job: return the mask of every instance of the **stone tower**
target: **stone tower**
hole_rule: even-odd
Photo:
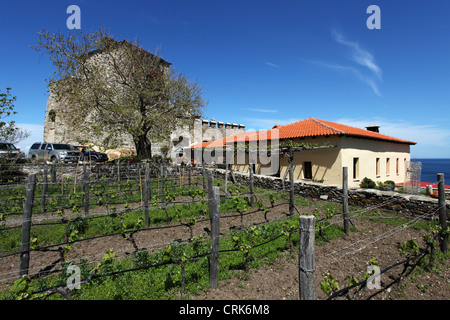
[[[187,147],[193,144],[204,141],[211,141],[224,136],[225,134],[230,135],[245,131],[245,126],[231,123],[218,122],[214,119],[209,120],[201,120],[197,118],[189,125],[175,129],[170,136],[162,142],[152,142],[152,155],[165,155],[173,158]],[[50,88],[49,98],[47,102],[46,115],[44,122],[44,142],[65,143],[74,145],[85,144],[90,144],[96,146],[101,150],[106,151],[107,147],[101,144],[105,137],[108,136],[108,132],[104,132],[100,135],[89,132],[80,132],[80,130],[73,130],[68,126],[70,119],[66,119],[62,111],[64,107],[64,103],[58,102],[55,95]],[[119,149],[123,148],[134,149],[135,147],[131,134],[123,133],[120,138],[120,146],[116,147]],[[100,49],[89,53],[89,58],[95,63],[102,63],[103,59],[109,59]],[[159,59],[164,70],[168,69],[171,64],[163,59]],[[132,45],[125,40],[120,42],[117,50],[120,50],[120,45]],[[152,54],[145,51],[145,53],[154,57]]]

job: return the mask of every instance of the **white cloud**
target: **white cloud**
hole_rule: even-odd
[[[340,72],[345,74],[347,73],[370,86],[375,94],[379,96],[380,97],[382,96],[377,84],[376,83],[371,77],[365,75],[355,67],[345,66],[335,64],[331,64],[318,61],[307,61],[307,62],[331,69],[335,71]]]
[[[382,71],[375,61],[374,55],[361,47],[357,42],[349,41],[340,33],[336,29],[332,29],[331,32],[333,40],[349,49],[348,58],[356,64],[348,66],[332,63],[326,63],[318,61],[307,61],[307,62],[331,69],[338,72],[350,74],[350,75],[369,86],[377,96],[381,97],[382,96],[377,83],[382,81]]]
[[[362,48],[357,42],[353,42],[346,39],[342,34],[338,33],[336,29],[332,29],[332,35],[334,40],[339,43],[346,46],[351,49],[350,61],[351,60],[355,62],[362,66],[366,67],[374,73],[377,77],[380,81],[382,76],[382,71],[380,67],[376,63],[373,55],[367,51]]]
[[[395,122],[379,117],[367,119],[340,118],[332,121],[360,128],[364,128],[370,124],[374,123],[380,126],[380,133],[402,139],[417,142],[417,145],[411,147],[411,152],[415,157],[422,158],[436,157],[437,158],[443,157],[447,158],[450,157],[450,130],[439,127],[435,125],[425,124],[418,124],[400,120]]]
[[[20,148],[27,156],[28,154],[29,149],[33,143],[38,142],[42,142],[43,140],[44,129],[44,125],[34,124],[28,124],[16,123],[17,127],[18,127],[27,131],[31,132],[31,133],[30,137],[21,142],[19,142],[16,146]]]
[[[253,108],[246,108],[246,110],[254,112],[269,113],[276,113],[279,111],[275,109]]]
[[[266,65],[276,68],[280,68],[282,67],[278,65],[270,62],[265,62]]]
[[[271,129],[276,125],[284,125],[299,121],[300,119],[293,118],[287,119],[276,119],[254,118],[247,118],[245,119],[246,127],[246,131],[251,132],[251,131],[266,130]]]

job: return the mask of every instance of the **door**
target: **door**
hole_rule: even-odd
[[[47,144],[43,143],[40,147],[38,151],[37,149],[37,159],[42,161],[43,160],[45,159],[46,148]]]
[[[304,162],[304,179],[312,179],[312,163],[308,161],[306,162]]]
[[[52,150],[52,144],[47,144],[46,149],[46,151],[44,155],[44,159],[45,161],[49,161],[50,159],[50,153]]]

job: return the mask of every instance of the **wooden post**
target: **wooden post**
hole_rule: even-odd
[[[445,181],[443,173],[437,173],[438,187],[438,197],[439,217],[439,221],[442,229],[443,228],[447,227],[447,214],[445,194]],[[447,253],[448,249],[448,232],[443,232],[440,237],[440,248],[442,253]]]
[[[205,168],[205,162],[203,158],[202,161],[202,168],[203,184],[203,190],[206,194],[207,189],[206,191],[206,183]]]
[[[145,227],[149,229],[149,210],[150,190],[150,169],[149,164],[147,161],[145,164],[145,190],[144,205],[145,223]]]
[[[228,164],[226,164],[225,167],[225,177],[224,181],[225,179],[224,184],[224,194],[227,195],[227,191],[228,179]]]
[[[289,215],[294,215],[294,182],[293,163],[293,152],[291,147],[289,150],[289,174],[290,188],[290,192],[289,211]]]
[[[121,191],[120,180],[120,160],[118,160],[117,163],[117,174],[118,188],[119,192]]]
[[[299,294],[300,300],[316,300],[315,285],[315,279],[314,275],[315,271],[315,252],[314,248],[315,242],[315,218],[312,214],[308,216],[300,216],[300,221],[299,228],[300,232],[299,247]]]
[[[64,186],[63,171],[63,163],[60,164],[61,171],[60,169],[61,175],[61,193],[63,197],[64,194]]]
[[[28,180],[26,190],[26,194],[24,206],[24,210],[22,227],[21,244],[20,253],[19,272],[19,276],[21,277],[28,274],[30,254],[29,252],[30,248],[30,234],[31,226],[32,210],[34,199],[36,183],[36,174],[32,174],[28,176]]]
[[[44,164],[44,170],[42,195],[41,208],[41,213],[44,214],[45,212],[45,208],[46,198],[48,191],[48,179],[47,174],[48,176],[48,169],[47,164]]]
[[[139,179],[140,196],[140,204],[142,207],[143,203],[142,186],[141,171],[141,164],[139,163],[137,163],[137,168]]]
[[[161,165],[160,170],[161,189],[160,191],[161,205],[162,209],[164,206],[164,190],[165,186],[164,169],[164,165]]]
[[[188,170],[188,183],[190,189],[191,186],[191,165],[189,165],[187,166]]]
[[[255,198],[254,193],[254,181],[253,172],[253,163],[250,163],[249,161],[249,170],[250,188],[250,195],[251,207],[254,207]]]
[[[346,234],[349,234],[350,230],[349,217],[348,196],[348,167],[343,167],[343,182],[342,186],[343,190],[343,218],[344,230]]]
[[[86,217],[89,213],[89,174],[87,170],[86,164],[84,162],[83,167],[83,183],[84,203],[84,214]]]
[[[51,163],[50,171],[51,179],[52,184],[56,185],[57,180],[56,177],[56,172],[55,163]]]
[[[211,231],[211,246],[210,269],[210,287],[214,289],[218,287],[219,259],[219,240],[220,236],[219,232],[220,224],[220,188],[216,186],[213,186],[213,181],[212,177],[211,172],[208,172],[208,187],[210,217]]]

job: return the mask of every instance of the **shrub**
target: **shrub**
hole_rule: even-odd
[[[360,187],[363,188],[375,188],[376,186],[376,184],[372,179],[365,177],[360,184]]]
[[[395,189],[395,182],[391,180],[388,180],[383,183],[384,182],[378,182],[377,185],[377,189],[385,191],[394,191]]]

